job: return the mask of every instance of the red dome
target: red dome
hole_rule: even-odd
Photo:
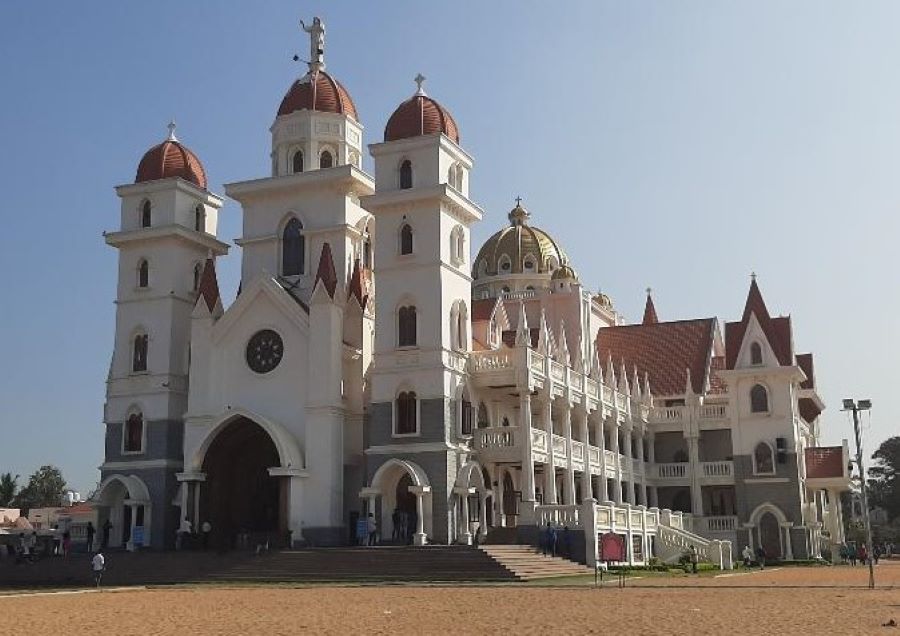
[[[400,105],[389,118],[385,130],[384,138],[386,142],[412,137],[437,133],[443,133],[455,142],[459,144],[459,131],[456,123],[451,114],[435,100],[422,93],[418,93]]]
[[[323,71],[315,71],[294,82],[283,99],[278,110],[278,116],[285,115],[304,109],[348,115],[355,120],[359,121],[355,105],[347,90],[327,73]]]
[[[173,134],[169,139],[147,151],[141,160],[138,167],[135,182],[138,183],[173,177],[179,177],[195,184],[203,189],[207,189],[207,177],[202,164],[195,154],[175,139]]]

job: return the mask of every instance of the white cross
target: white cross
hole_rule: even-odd
[[[420,73],[418,73],[414,79],[414,80],[417,85],[417,95],[424,95],[423,84],[426,79],[427,78]]]
[[[167,127],[169,131],[168,138],[169,141],[177,141],[175,134],[176,125],[174,120],[169,123]]]

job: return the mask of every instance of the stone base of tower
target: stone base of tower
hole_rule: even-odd
[[[116,470],[110,469],[101,469],[101,487],[96,497],[98,513],[98,526],[94,545],[95,549],[103,546],[105,532],[107,535],[106,547],[116,549],[173,549],[175,542],[176,532],[179,522],[179,508],[174,505],[179,489],[174,470],[167,468],[132,469],[127,466]],[[108,521],[110,526],[107,530],[103,530]]]

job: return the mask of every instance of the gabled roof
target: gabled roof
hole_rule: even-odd
[[[496,298],[490,298],[486,299],[473,300],[472,304],[472,316],[471,320],[474,322],[485,321],[490,319],[499,300]]]
[[[214,259],[210,257],[206,260],[202,273],[198,289],[198,294],[197,303],[203,298],[209,311],[213,311],[220,297],[220,293],[215,268]]]
[[[336,270],[334,265],[331,248],[329,242],[324,242],[315,279],[313,288],[315,288],[321,280],[330,297],[334,298],[337,282]]]
[[[791,337],[791,324],[790,317],[771,318],[758,286],[754,277],[751,283],[741,321],[726,323],[725,329],[726,351],[726,369],[734,369],[736,364],[738,355],[744,339],[751,315],[755,315],[780,365],[789,366],[793,364]]]
[[[690,370],[692,390],[696,393],[703,393],[707,383],[717,325],[716,318],[698,319],[647,324],[606,327],[599,329],[596,341],[601,361],[611,357],[617,367],[623,360],[626,367],[630,369],[636,366],[641,377],[647,373],[652,393],[656,396],[680,395],[685,392],[688,370]]]
[[[796,355],[796,363],[803,371],[807,378],[804,382],[801,383],[800,387],[804,389],[814,389],[815,387],[813,354],[809,353]]]

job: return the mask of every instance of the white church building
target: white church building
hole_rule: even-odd
[[[589,545],[599,529],[624,535],[634,563],[690,542],[762,545],[773,559],[816,558],[843,538],[837,494],[848,486],[847,448],[818,446],[822,402],[816,389],[812,354],[795,353],[791,317],[771,317],[754,278],[740,319],[723,324],[716,318],[661,321],[649,294],[642,322],[628,325],[608,296],[590,291],[556,239],[533,224],[531,215],[518,201],[504,226],[475,252],[470,231],[485,213],[469,196],[473,165],[451,112],[426,93],[419,75],[415,92],[396,107],[379,141],[363,147],[363,124],[348,90],[324,69],[324,25],[317,18],[311,26],[309,71],[290,86],[271,125],[271,175],[225,185],[224,194],[242,205],[240,292],[230,303],[219,294],[215,264],[231,247],[216,235],[223,196],[212,193],[201,161],[171,133],[141,158],[134,183],[116,187],[122,205],[118,230],[104,234],[119,255],[115,339],[104,414],[106,437],[101,489],[95,499],[112,546],[170,548],[181,524],[211,522],[215,540],[226,548],[260,535],[279,545],[337,545],[352,542],[358,518],[374,514],[384,542],[472,543],[474,533],[495,541],[528,541],[547,521],[582,529]],[[360,167],[366,148],[374,161],[374,177]]]

